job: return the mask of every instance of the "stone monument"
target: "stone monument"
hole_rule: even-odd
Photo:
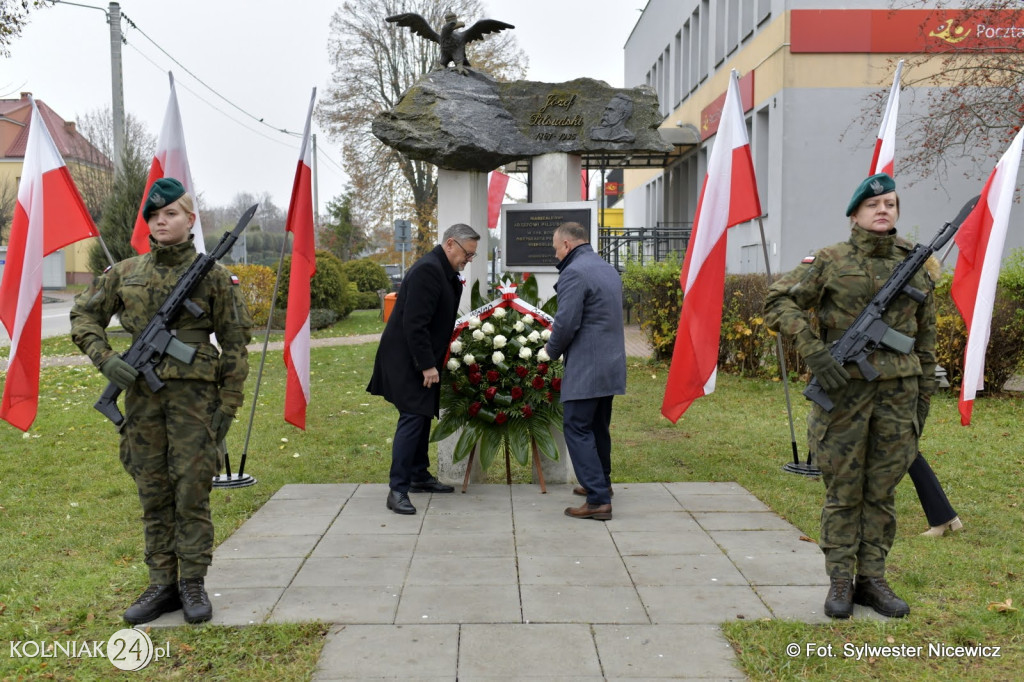
[[[481,39],[485,34],[515,27],[496,20],[480,20],[468,29],[450,12],[437,32],[421,16],[407,13],[386,19],[440,45],[439,65],[409,88],[391,110],[378,114],[372,124],[372,133],[385,144],[415,159],[438,165],[438,225],[442,228],[457,222],[467,223],[482,232],[479,253],[488,250],[487,217],[487,173],[511,162],[532,158],[532,199],[533,203],[579,201],[581,154],[600,151],[632,152],[669,152],[673,147],[664,141],[658,129],[662,120],[655,91],[648,87],[614,88],[602,81],[584,77],[559,84],[528,81],[500,82],[471,67],[465,56],[465,43]],[[466,463],[452,464],[455,436],[439,443],[438,477],[450,483],[461,483]],[[574,482],[572,467],[561,440],[562,456],[558,462],[545,461],[544,478],[551,483]],[[487,278],[487,262],[472,262],[467,269],[468,283],[461,307],[469,311],[469,294],[474,282]],[[481,479],[477,471],[472,480]]]

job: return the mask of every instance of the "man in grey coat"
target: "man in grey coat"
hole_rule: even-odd
[[[596,253],[589,242],[589,231],[579,223],[566,222],[554,231],[553,245],[558,262],[559,279],[555,287],[558,297],[558,308],[545,350],[553,358],[564,356],[564,374],[561,391],[564,436],[576,476],[581,485],[575,492],[586,495],[587,501],[578,508],[565,508],[565,514],[574,518],[611,519],[611,439],[609,431],[613,397],[626,393],[626,367],[622,312],[622,286],[620,274]]]

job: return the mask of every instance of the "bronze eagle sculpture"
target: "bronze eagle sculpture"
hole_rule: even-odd
[[[514,28],[511,24],[496,20],[488,19],[479,20],[464,32],[456,30],[465,27],[454,12],[449,11],[445,14],[444,23],[439,32],[435,32],[421,15],[414,13],[405,13],[386,17],[386,21],[408,28],[415,34],[439,44],[440,48],[439,66],[443,68],[452,63],[459,74],[466,74],[465,67],[471,66],[466,56],[466,45],[472,41],[481,40],[486,34]]]

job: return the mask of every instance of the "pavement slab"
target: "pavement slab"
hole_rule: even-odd
[[[719,625],[726,621],[780,618],[812,623],[828,622],[821,612],[827,583],[818,546],[736,482],[616,483],[612,521],[567,518],[562,511],[581,502],[568,485],[552,485],[544,495],[535,484],[473,484],[466,493],[410,495],[418,514],[403,517],[385,509],[386,484],[286,485],[218,547],[206,583],[214,605],[213,624],[230,625],[319,621],[331,624],[313,680],[545,680],[744,679]],[[181,611],[162,616],[153,626],[181,625]],[[854,618],[881,618],[859,606]]]

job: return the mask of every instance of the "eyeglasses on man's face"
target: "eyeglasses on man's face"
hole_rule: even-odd
[[[467,261],[472,261],[476,255],[475,251],[471,253],[466,250],[456,239],[452,239],[453,243],[454,243],[461,249],[465,256]]]

